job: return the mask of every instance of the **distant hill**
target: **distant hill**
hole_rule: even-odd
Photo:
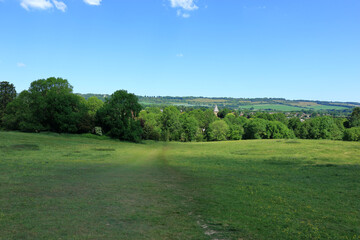
[[[220,108],[228,108],[238,110],[249,110],[256,111],[260,110],[269,111],[284,111],[288,112],[295,111],[305,111],[309,110],[316,111],[330,111],[351,112],[354,107],[360,107],[360,103],[354,102],[339,102],[323,101],[301,100],[289,100],[282,98],[219,98],[197,97],[182,97],[160,96],[138,96],[140,103],[145,106],[156,105],[160,106],[169,105],[192,107],[199,107],[212,108],[216,105]],[[103,101],[110,95],[104,94],[77,94],[87,99],[90,97],[95,96]]]

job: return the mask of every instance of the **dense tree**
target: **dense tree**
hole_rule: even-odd
[[[197,135],[198,138],[202,140],[204,139],[209,140],[210,140],[209,129],[209,125],[213,122],[217,120],[217,118],[214,113],[212,109],[208,109],[202,110],[198,109],[198,110],[191,111],[189,114],[195,117],[199,124],[200,130],[199,128],[199,132]]]
[[[6,111],[7,116],[4,119],[6,127],[10,129],[17,129],[23,131],[43,131],[66,132],[73,133],[90,131],[91,124],[83,124],[88,121],[87,110],[83,98],[72,93],[72,87],[67,80],[60,78],[50,78],[46,79],[42,79],[32,82],[28,91],[23,91],[14,102],[14,104],[10,105]]]
[[[31,108],[33,102],[31,96],[31,94],[27,91],[22,91],[16,99],[8,104],[5,111],[5,115],[3,118],[3,123],[6,129],[13,130],[18,130],[27,132],[31,132],[45,130],[43,126],[37,121]]]
[[[86,108],[86,104],[85,99],[81,97],[71,93],[65,92],[57,92],[56,89],[51,89],[47,94],[45,99],[47,112],[46,113],[45,125],[50,131],[59,132],[75,133],[80,132],[90,132],[94,125],[89,121],[88,109]]]
[[[138,98],[133,94],[131,94],[124,90],[120,90],[115,92],[107,99],[102,108],[99,109],[96,114],[96,118],[98,123],[106,133],[113,138],[117,138],[123,140],[137,142],[141,141],[142,130],[140,122],[137,118],[139,113],[141,109],[141,106],[138,102]]]
[[[354,128],[345,129],[344,134],[343,140],[348,141],[360,141],[360,127],[352,127]]]
[[[353,110],[353,111],[349,119],[350,127],[359,127],[360,125],[360,107],[355,107]]]
[[[232,112],[233,111],[227,108],[222,109],[220,112],[219,111],[217,115],[218,117],[223,119],[223,117],[224,119],[226,115]]]
[[[180,112],[177,108],[173,106],[169,106],[164,109],[162,115],[161,119],[162,127],[163,140],[168,141],[176,141],[180,139],[181,128],[180,117]]]
[[[139,118],[141,121],[142,126],[143,130],[143,137],[144,139],[153,140],[160,140],[162,131],[161,130],[161,113],[160,109],[151,108],[147,108],[149,109],[144,110],[139,113]]]
[[[244,126],[243,118],[236,117],[234,114],[230,113],[226,115],[226,116],[224,119],[226,123],[227,123],[229,128],[228,133],[228,138],[231,140],[238,140],[242,139],[243,133],[244,135],[244,131],[243,124]]]
[[[259,118],[255,118],[253,119],[249,119],[249,120],[245,125],[244,127],[245,131],[244,138],[247,139],[260,139],[265,138],[266,134],[267,120]]]
[[[316,117],[308,120],[303,123],[300,129],[300,136],[301,138],[310,139],[327,139],[338,140],[343,138],[343,134],[342,129],[340,129],[333,118],[329,116],[325,116],[321,117]]]
[[[96,113],[104,104],[104,102],[96,97],[95,96],[91,96],[93,97],[88,98],[85,103],[88,110],[88,112],[91,117],[95,117]]]
[[[213,122],[209,125],[209,129],[210,139],[214,141],[220,141],[227,140],[227,136],[229,129],[228,125],[227,124],[224,120],[219,120],[214,122]]]
[[[80,97],[73,96],[72,91],[73,88],[66,79],[52,77],[45,79],[40,79],[32,82],[28,91],[30,94],[31,102],[30,107],[33,114],[34,121],[38,122],[45,130],[60,132],[77,132],[77,124],[79,119],[75,119],[73,112],[81,109],[79,108],[80,102]]]
[[[195,117],[187,113],[185,113],[181,115],[180,120],[182,128],[181,137],[181,141],[186,141],[184,142],[193,141],[196,139],[197,135],[199,132],[199,124]]]
[[[299,118],[295,117],[291,118],[288,121],[288,128],[294,130],[294,132],[300,128],[301,126],[301,120]]]
[[[287,124],[288,121],[285,114],[283,113],[275,113],[270,115],[272,115],[272,121],[278,121],[284,124]]]
[[[4,81],[2,82],[0,82],[0,127],[1,125],[1,121],[4,115],[5,111],[6,108],[9,103],[15,99],[16,95],[16,91],[14,85],[8,82]]]
[[[263,137],[263,138],[274,139],[284,139],[295,138],[294,132],[287,127],[284,123],[277,121],[268,121],[266,127],[266,133]]]

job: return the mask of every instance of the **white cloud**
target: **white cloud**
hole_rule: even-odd
[[[183,13],[182,16],[184,18],[189,18],[190,16],[191,15],[187,13]]]
[[[17,66],[23,68],[21,67],[26,67],[26,65],[24,64],[25,63],[19,62],[18,61]]]
[[[177,54],[176,53],[176,57],[183,57],[185,56],[181,53]]]
[[[24,9],[29,10],[30,10],[30,8],[45,10],[53,7],[52,3],[48,0],[21,0],[21,2],[20,4]]]
[[[65,12],[67,8],[67,6],[64,2],[53,0],[53,2],[56,8],[61,11]]]
[[[98,5],[100,5],[102,0],[83,0],[84,2],[90,5],[100,6]]]
[[[177,11],[177,16],[185,18],[189,18],[190,16],[190,14],[188,13],[183,13],[180,9],[178,10]]]
[[[190,11],[198,9],[198,6],[195,5],[194,0],[170,0],[171,4],[172,7],[175,8],[183,8],[185,10]]]

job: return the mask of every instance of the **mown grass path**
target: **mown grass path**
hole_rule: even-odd
[[[285,239],[360,239],[360,143],[355,142],[295,140],[265,140],[203,143],[175,143],[147,142],[143,144],[133,144],[110,140],[89,139],[81,136],[49,134],[28,134],[12,132],[0,132],[0,239]]]
[[[204,239],[204,234],[190,214],[192,208],[188,193],[181,185],[188,180],[179,175],[164,164],[163,152],[164,146],[138,145],[113,141],[102,141],[82,138],[13,133],[1,133],[0,188],[0,239]]]

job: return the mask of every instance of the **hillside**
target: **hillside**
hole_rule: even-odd
[[[316,111],[320,110],[327,111],[351,112],[354,107],[360,107],[360,103],[354,102],[338,102],[324,101],[302,100],[289,100],[282,98],[218,98],[196,97],[182,97],[160,96],[138,96],[140,103],[145,106],[156,105],[170,105],[194,107],[199,107],[212,108],[216,105],[220,108],[228,108],[238,110],[251,110],[255,111],[259,110],[276,111]],[[105,94],[78,94],[87,99],[92,96],[95,96],[102,100],[103,100],[110,95]]]
[[[322,140],[264,140],[198,143],[155,142],[147,141],[142,144],[135,144],[86,135],[75,135],[48,133],[0,132],[0,239],[164,239],[299,239],[358,239],[360,235],[359,223],[360,219],[360,143]]]

